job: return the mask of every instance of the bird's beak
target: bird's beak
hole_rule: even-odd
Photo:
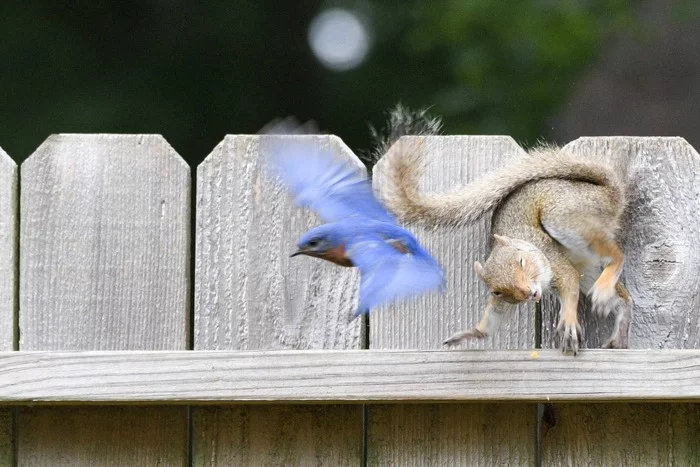
[[[295,256],[307,254],[307,251],[303,249],[299,249],[299,250],[290,255],[290,258]]]

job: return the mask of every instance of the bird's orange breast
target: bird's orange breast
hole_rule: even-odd
[[[327,251],[321,258],[325,260],[329,261],[341,266],[348,267],[353,267],[354,265],[350,259],[346,256],[345,249],[345,245],[341,244],[340,246],[334,248]]]

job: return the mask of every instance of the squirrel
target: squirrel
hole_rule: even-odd
[[[492,210],[490,253],[483,265],[477,260],[474,265],[475,272],[488,288],[490,295],[481,319],[474,328],[454,334],[444,341],[444,345],[454,345],[466,339],[480,339],[495,334],[503,316],[520,303],[540,300],[543,293],[552,290],[558,297],[561,305],[557,330],[562,351],[578,352],[581,333],[577,310],[579,290],[589,294],[594,312],[603,317],[614,311],[616,318],[614,328],[604,348],[627,349],[629,328],[632,316],[632,299],[620,278],[625,258],[616,239],[625,205],[625,185],[611,166],[577,157],[554,145],[542,145],[509,162],[506,167],[489,173],[460,189],[443,194],[424,194],[417,187],[426,162],[419,148],[410,141],[392,148],[378,161],[373,174],[376,195],[402,222],[429,227],[455,227],[468,225]],[[413,119],[426,121],[421,134],[439,134],[441,123],[423,113],[413,114]],[[405,121],[411,118],[396,116],[409,111],[400,105],[392,112],[392,121]],[[402,135],[390,129],[388,141],[377,147],[385,149]]]

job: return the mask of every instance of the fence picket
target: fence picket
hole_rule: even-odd
[[[358,271],[309,258],[289,258],[302,232],[322,221],[313,213],[293,206],[287,191],[280,183],[271,181],[263,167],[259,146],[260,136],[226,136],[198,168],[195,281],[195,350],[358,349],[361,345],[361,320],[347,321],[357,303]],[[195,409],[193,415],[194,465],[246,465],[250,463],[272,465],[359,465],[362,454],[362,406],[325,405],[321,406],[238,406]],[[360,165],[359,161],[336,136],[278,136],[282,138],[299,138],[328,149]]]
[[[22,165],[20,269],[20,350],[183,350],[187,348],[190,238],[190,169],[160,135],[68,135],[51,135]],[[187,415],[185,407],[142,408],[138,407],[38,408],[22,407],[18,414],[17,452],[19,465],[185,465],[187,461]]]
[[[514,404],[506,406],[491,404],[427,405],[369,405],[368,455],[372,465],[520,465],[535,463],[535,436],[536,408],[535,404]],[[431,230],[409,227],[444,266],[448,283],[447,293],[440,295],[432,295],[375,311],[370,317],[370,349],[439,349],[443,340],[456,332],[472,327],[478,322],[487,300],[487,290],[474,274],[473,264],[475,260],[484,261],[490,234],[490,215],[463,229],[441,229]],[[432,137],[403,137],[390,150],[396,150],[399,145],[422,141],[421,150],[430,160],[420,188],[427,191],[447,191],[467,183],[490,170],[505,165],[510,157],[522,154],[522,150],[509,136],[436,136]],[[513,349],[534,347],[535,327],[534,306],[521,306],[513,315],[505,317],[497,334],[485,341],[466,344],[467,348]],[[375,168],[375,184],[381,183],[383,167],[381,159]]]
[[[16,275],[17,253],[16,249],[17,245],[18,173],[17,167],[13,160],[0,147],[0,351],[9,351],[13,350],[14,321],[16,312],[17,300],[17,279]],[[13,465],[12,428],[12,412],[8,409],[0,408],[0,465]]]
[[[629,205],[619,237],[626,257],[622,280],[626,285],[634,302],[634,312],[630,330],[629,347],[633,349],[700,349],[700,176],[700,155],[682,138],[644,137],[587,137],[570,142],[565,149],[588,158],[611,162],[623,175],[628,184]],[[544,465],[658,465],[670,463],[677,465],[700,465],[700,407],[696,404],[617,404],[613,407],[599,404],[557,404],[551,408],[555,424],[547,432],[542,441]],[[586,300],[578,313],[583,326],[585,347],[598,347],[606,340],[612,328],[613,315],[606,321],[591,315]],[[556,324],[557,308],[549,300],[543,303],[543,347],[554,347],[556,340],[553,329]]]

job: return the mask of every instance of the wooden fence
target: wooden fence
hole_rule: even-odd
[[[284,188],[266,178],[256,135],[226,136],[194,173],[162,137],[151,135],[53,135],[18,167],[0,150],[0,465],[38,466],[265,465],[431,466],[522,465],[700,465],[700,155],[681,138],[585,137],[568,144],[572,152],[613,162],[629,181],[631,201],[621,239],[627,260],[623,277],[635,302],[629,350],[584,350],[575,358],[554,350],[555,311],[550,302],[518,308],[492,339],[453,350],[441,350],[442,339],[477,322],[487,295],[471,265],[485,256],[489,219],[458,231],[412,229],[446,268],[449,292],[374,311],[368,322],[347,319],[357,303],[358,271],[307,258],[289,258],[299,234],[321,221],[313,213],[294,207]],[[424,137],[429,165],[422,189],[446,190],[469,181],[523,153],[511,138],[500,136]],[[601,323],[582,310],[585,348],[597,347],[608,336],[613,318]],[[360,164],[341,140],[333,136],[279,136],[310,139]]]

